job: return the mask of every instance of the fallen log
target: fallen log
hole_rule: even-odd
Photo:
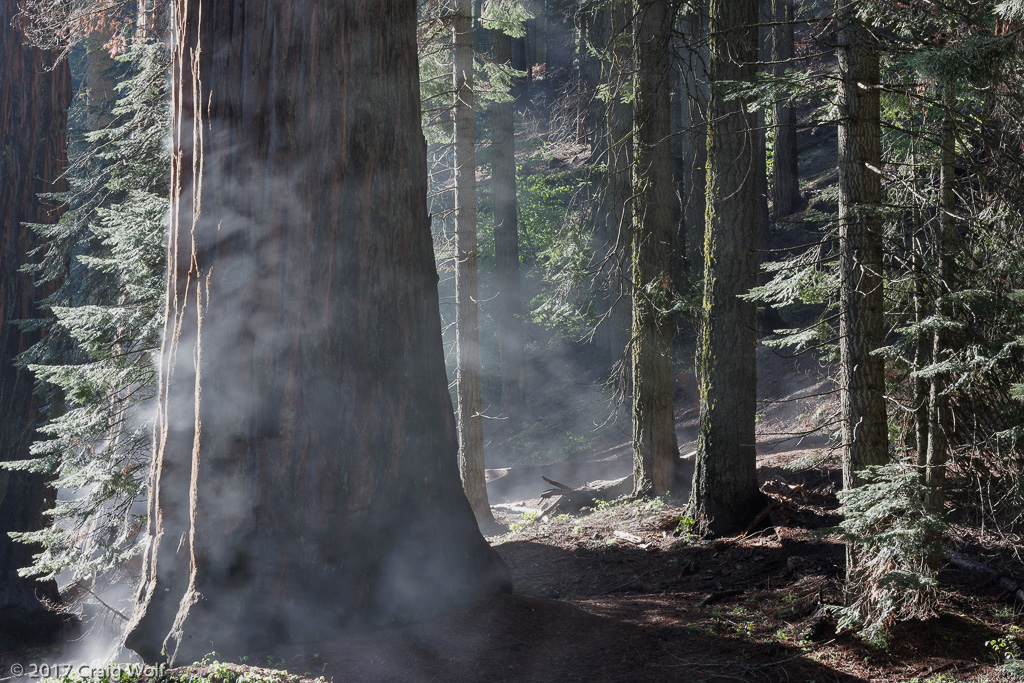
[[[1010,594],[1014,595],[1017,600],[1024,604],[1024,587],[1012,577],[1001,573],[994,569],[976,560],[971,559],[961,553],[954,551],[947,551],[944,555],[946,560],[951,564],[967,571],[971,571],[985,575],[995,582],[1003,590]]]
[[[616,480],[602,480],[591,482],[582,487],[574,489],[543,477],[545,481],[555,487],[542,493],[542,498],[558,498],[555,502],[544,510],[547,515],[560,514],[578,514],[583,507],[593,507],[598,500],[609,501],[632,493],[632,475]]]
[[[543,513],[543,510],[514,504],[507,504],[501,503],[491,505],[492,508],[526,514],[534,514],[539,515]]]

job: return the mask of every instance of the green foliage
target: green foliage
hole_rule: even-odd
[[[510,534],[515,535],[521,532],[530,526],[536,523],[540,517],[539,512],[528,512],[521,515],[518,521],[512,523],[509,529]]]
[[[585,335],[596,321],[591,284],[594,274],[592,237],[586,229],[585,209],[578,203],[587,184],[579,171],[569,170],[556,172],[540,171],[531,166],[522,166],[517,172],[521,253],[524,266],[535,269],[542,278],[544,287],[531,303],[533,321],[574,337]],[[542,146],[535,153],[531,164],[543,163],[547,150]]]
[[[1003,0],[995,5],[995,12],[1007,21],[1019,21],[1024,20],[1024,0]]]
[[[545,463],[569,460],[592,451],[595,437],[592,433],[581,434],[550,427],[541,422],[535,422],[523,426],[512,438],[515,453],[520,454],[519,461],[527,463]]]
[[[896,621],[931,616],[936,602],[935,579],[927,565],[927,557],[936,550],[932,543],[946,528],[945,522],[929,510],[925,502],[928,492],[917,471],[898,462],[872,467],[860,473],[864,481],[862,485],[839,493],[843,521],[838,528],[828,530],[850,545],[857,558],[856,569],[848,578],[848,605],[833,610],[839,619],[839,629],[859,626],[861,634],[871,642],[884,644],[887,629]]]
[[[489,30],[498,30],[513,38],[520,38],[526,35],[525,23],[535,16],[527,9],[526,5],[518,0],[489,0],[483,7],[481,15],[481,24]]]
[[[155,394],[156,372],[153,358],[162,324],[166,262],[164,216],[167,210],[169,159],[163,144],[169,124],[166,83],[167,55],[163,45],[139,42],[120,59],[130,66],[130,75],[117,86],[118,97],[109,126],[86,134],[68,173],[72,191],[84,193],[54,226],[35,226],[44,243],[33,271],[40,281],[56,279],[55,262],[72,262],[65,285],[45,302],[53,312],[47,337],[22,360],[50,390],[46,390],[48,421],[40,430],[45,437],[31,446],[32,460],[5,464],[9,467],[53,474],[56,486],[71,492],[47,511],[55,523],[42,531],[16,534],[17,540],[41,544],[42,550],[21,574],[52,578],[69,568],[76,577],[91,577],[123,566],[137,551],[137,538],[145,520],[131,508],[142,492],[151,452],[152,424],[143,404]]]
[[[1008,630],[1008,633],[995,639],[989,640],[985,644],[996,656],[1000,661],[1007,662],[1015,660],[1022,660],[1022,655],[1021,646],[1019,641],[1022,634],[1022,628],[1016,625],[1011,625]]]

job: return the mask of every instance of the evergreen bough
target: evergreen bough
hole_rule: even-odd
[[[152,447],[152,422],[145,403],[154,396],[156,381],[155,357],[163,318],[166,258],[165,231],[170,163],[165,142],[170,120],[166,80],[168,62],[163,45],[139,40],[119,59],[128,64],[128,75],[118,86],[110,124],[73,142],[69,177],[70,193],[61,197],[70,207],[57,225],[34,225],[43,242],[30,269],[40,284],[62,283],[44,302],[54,317],[31,324],[46,325],[47,337],[20,360],[38,377],[48,419],[31,451],[34,458],[4,465],[52,475],[60,494],[49,514],[54,522],[44,530],[15,535],[16,540],[39,544],[43,549],[21,573],[48,579],[70,569],[74,579],[92,579],[125,566],[135,553],[145,518],[132,508],[144,489]]]
[[[918,471],[898,461],[882,466],[875,466],[859,473],[865,484],[838,493],[844,520],[833,532],[850,546],[858,559],[847,578],[848,605],[835,609],[839,630],[858,626],[862,635],[872,642],[884,643],[887,630],[897,621],[926,618],[933,615],[937,602],[936,581],[926,562],[932,550],[932,539],[940,537],[946,526],[942,518],[930,512],[926,503],[927,489]]]

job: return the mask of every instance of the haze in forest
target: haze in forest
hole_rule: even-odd
[[[862,0],[574,1],[562,0],[147,2],[0,0],[0,669],[0,679],[40,676],[44,646],[66,667],[98,657],[193,669],[189,676],[239,679],[258,666],[339,680],[751,679],[1012,680],[1021,674],[1022,371],[1021,172],[1024,168],[1019,1],[884,4]]]

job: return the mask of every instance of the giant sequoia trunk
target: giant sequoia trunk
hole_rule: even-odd
[[[148,545],[137,609],[126,642],[147,660],[187,661],[210,651],[233,653],[271,650],[288,642],[322,640],[343,629],[420,617],[508,588],[508,571],[482,538],[459,485],[455,423],[444,370],[434,262],[426,206],[425,144],[420,130],[415,37],[415,2],[409,0],[331,2],[327,0],[258,0],[240,3],[176,0],[173,76],[173,180],[166,324],[160,377],[156,451],[150,484]]]
[[[710,5],[710,36],[708,128],[707,213],[705,232],[703,317],[698,349],[701,386],[700,426],[691,505],[694,517],[706,531],[721,534],[743,529],[760,510],[763,499],[757,486],[755,436],[756,390],[756,306],[739,298],[757,283],[759,227],[755,116],[747,112],[743,99],[726,100],[725,81],[753,81],[758,53],[758,0],[713,0]]]
[[[70,100],[70,75],[66,61],[47,71],[55,55],[22,45],[24,36],[11,22],[17,12],[16,0],[0,0],[0,217],[0,461],[28,460],[39,412],[33,393],[33,378],[26,369],[15,367],[15,358],[39,340],[39,333],[22,330],[15,322],[41,317],[36,302],[46,293],[34,289],[31,276],[18,271],[28,260],[28,253],[38,245],[34,233],[24,222],[51,223],[59,214],[40,200],[39,193],[65,189],[55,184],[64,167],[66,156],[66,109]],[[57,603],[57,584],[18,576],[17,570],[31,565],[31,557],[39,549],[13,541],[8,533],[40,530],[44,524],[43,510],[53,505],[45,500],[54,493],[48,489],[44,475],[0,470],[0,642],[8,638],[25,641],[53,637],[60,625],[59,617],[40,604],[40,597]]]
[[[838,133],[840,249],[840,388],[844,486],[848,488],[859,484],[857,473],[868,466],[884,464],[888,458],[888,430],[884,392],[884,360],[873,352],[884,343],[883,262],[881,206],[881,144],[878,52],[872,36],[855,17],[850,3],[840,0],[837,5],[839,24],[837,51],[840,77],[838,104],[840,120]]]
[[[633,220],[632,274],[633,281],[632,412],[634,495],[663,494],[673,485],[678,452],[674,421],[672,377],[673,328],[670,310],[673,300],[675,244],[670,201],[673,192],[670,143],[670,80],[669,55],[670,15],[666,0],[636,0],[633,39],[635,66],[633,99],[634,107]]]

